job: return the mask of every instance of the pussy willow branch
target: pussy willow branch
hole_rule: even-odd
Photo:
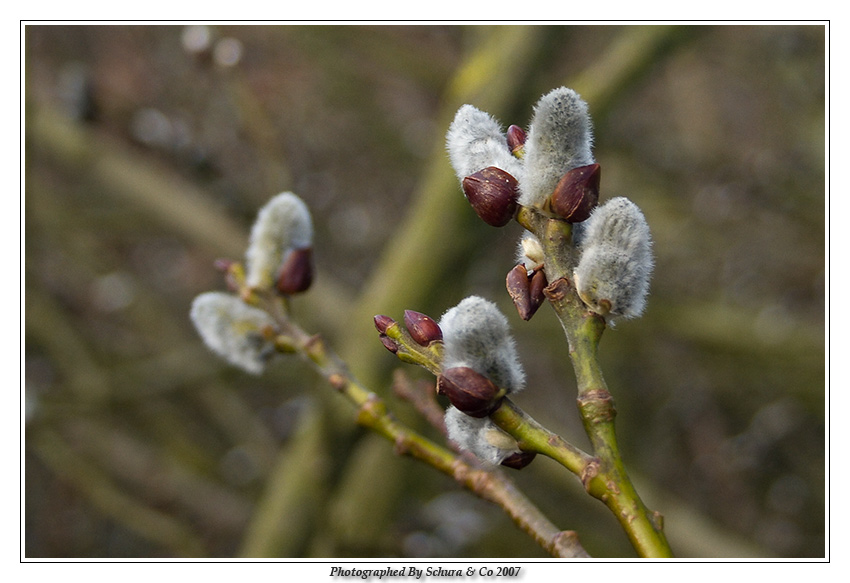
[[[570,356],[576,376],[578,389],[578,404],[586,432],[590,439],[597,464],[587,468],[581,479],[588,492],[606,504],[618,520],[638,553],[645,557],[671,557],[672,552],[664,534],[661,515],[648,509],[638,495],[627,473],[620,454],[614,427],[615,410],[613,400],[605,382],[597,357],[598,343],[606,326],[604,318],[589,311],[578,296],[570,282],[571,270],[575,260],[571,236],[571,226],[557,219],[544,219],[524,209],[518,216],[518,222],[537,235],[543,246],[546,272],[551,282],[544,292],[562,325],[568,342]]]
[[[453,453],[429,440],[398,421],[389,412],[383,399],[365,388],[353,378],[344,362],[328,347],[320,336],[308,334],[288,317],[286,304],[280,299],[252,294],[243,297],[252,303],[266,309],[275,319],[279,327],[277,341],[278,349],[283,352],[296,352],[308,361],[318,373],[328,381],[330,385],[357,407],[357,422],[381,435],[394,444],[397,453],[407,455],[431,465],[480,497],[498,505],[507,513],[519,528],[528,534],[543,548],[553,556],[566,558],[589,557],[574,532],[560,530],[507,479],[499,473],[478,469],[465,462]]]
[[[516,439],[521,449],[550,457],[578,476],[588,492],[605,503],[615,515],[638,553],[645,557],[668,557],[672,554],[661,529],[661,516],[648,510],[638,496],[626,472],[620,457],[613,426],[613,402],[607,390],[595,355],[599,337],[604,329],[604,320],[589,313],[575,294],[563,289],[565,279],[560,279],[549,290],[549,298],[567,328],[573,361],[580,387],[579,406],[595,455],[589,455],[541,425],[508,398],[504,398],[490,417],[497,425]],[[437,375],[441,369],[441,347],[437,342],[425,348],[416,343],[399,324],[388,327],[386,334],[398,345],[397,356],[403,361],[420,365]],[[561,236],[570,236],[569,226],[549,224],[547,230],[553,243]]]

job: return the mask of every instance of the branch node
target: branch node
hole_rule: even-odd
[[[333,373],[328,377],[328,381],[335,390],[339,392],[343,392],[348,384],[348,379],[341,374],[337,373]]]
[[[598,458],[594,458],[586,464],[581,473],[580,479],[585,489],[589,492],[590,488],[590,482],[599,474],[600,468],[600,461]]]
[[[403,435],[398,435],[394,441],[394,452],[398,455],[407,455],[410,451],[410,444],[408,439]]]
[[[613,398],[609,391],[604,389],[592,389],[583,393],[577,398],[578,404],[583,417],[587,423],[596,424],[612,422],[616,414]]]
[[[590,556],[583,548],[575,531],[559,531],[553,538],[551,543],[556,555],[564,557],[589,558]]]
[[[569,282],[565,277],[561,277],[552,282],[544,288],[543,293],[550,302],[560,302],[566,297],[572,287]]]

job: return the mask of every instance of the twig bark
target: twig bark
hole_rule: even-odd
[[[370,429],[393,443],[395,453],[409,456],[424,462],[447,475],[477,495],[500,506],[523,531],[527,533],[548,552],[558,557],[588,557],[574,532],[560,530],[509,481],[499,473],[473,467],[448,450],[438,445],[401,423],[389,412],[383,399],[363,386],[352,376],[344,362],[328,347],[320,336],[308,334],[285,316],[285,310],[277,298],[265,298],[261,300],[277,318],[283,343],[305,358],[328,383],[357,407],[357,420],[359,424]],[[269,302],[278,306],[268,306]]]

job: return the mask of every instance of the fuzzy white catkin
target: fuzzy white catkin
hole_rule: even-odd
[[[592,124],[586,104],[575,91],[561,86],[540,98],[536,106],[525,145],[525,171],[522,177],[518,177],[520,193],[519,203],[525,206],[542,207],[565,173],[574,168],[594,163],[592,152]]]
[[[191,319],[208,348],[232,364],[252,374],[258,375],[263,372],[266,361],[273,352],[273,344],[263,336],[262,331],[266,326],[274,326],[274,322],[266,312],[247,305],[237,297],[221,292],[208,292],[197,296],[193,302],[190,312]]]
[[[509,393],[522,390],[525,378],[513,337],[511,336],[508,321],[495,304],[478,296],[470,296],[461,301],[458,305],[448,310],[438,322],[443,334],[444,352],[443,365],[444,369],[466,366],[487,377],[498,386],[506,389]]]
[[[451,163],[459,180],[490,166],[498,167],[518,179],[522,172],[522,163],[510,152],[505,135],[498,122],[487,113],[467,104],[459,109],[447,133],[446,144]]]
[[[610,318],[620,317],[631,318],[639,316],[645,307],[653,265],[651,234],[644,216],[638,207],[626,198],[617,197],[596,208],[587,222],[582,236],[580,260],[574,272],[574,279],[578,294],[591,309]],[[610,310],[606,310],[603,299],[610,303]]]
[[[288,253],[293,250],[309,248],[312,244],[313,230],[311,217],[308,207],[299,197],[289,191],[274,196],[259,212],[251,231],[250,242],[246,254],[246,282],[249,287],[260,289],[267,289],[273,286],[278,271],[285,260]]]
[[[502,430],[489,418],[475,418],[465,414],[450,405],[445,412],[445,421],[448,437],[462,449],[473,453],[481,460],[497,465],[511,455],[520,451],[516,440]]]

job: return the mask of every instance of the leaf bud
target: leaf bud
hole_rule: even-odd
[[[286,257],[280,270],[276,282],[276,287],[279,292],[284,295],[290,295],[306,291],[312,283],[314,273],[312,255],[312,248],[294,249],[287,253]]]
[[[405,326],[413,340],[422,346],[427,346],[433,342],[442,340],[442,332],[438,324],[432,319],[426,315],[412,310],[405,310],[404,315]]]
[[[443,371],[438,377],[437,386],[438,393],[445,395],[454,407],[467,415],[478,418],[486,417],[498,407],[500,399],[504,394],[491,380],[469,367],[454,367]]]
[[[479,217],[491,226],[500,227],[504,226],[514,218],[518,207],[517,202],[519,194],[517,181],[511,174],[494,166],[490,166],[464,178],[462,182],[462,188],[466,197]]]
[[[513,154],[519,157],[521,157],[524,152],[524,146],[527,136],[525,131],[520,127],[516,125],[511,125],[508,129],[506,133],[507,144]]]
[[[506,278],[506,288],[521,318],[528,321],[540,307],[545,299],[543,291],[547,284],[544,272],[540,269],[535,270],[530,277],[524,264],[518,264],[508,274]]]
[[[395,340],[391,339],[385,334],[380,334],[379,338],[384,347],[392,353],[395,354],[399,351],[399,347]]]
[[[396,324],[396,321],[390,317],[385,315],[376,315],[374,318],[374,323],[377,330],[382,334],[386,334],[386,333],[390,326]]]
[[[577,223],[587,220],[593,210],[598,205],[601,168],[599,164],[591,164],[569,170],[560,180],[550,198],[550,207],[553,212],[570,223]]]
[[[519,470],[527,466],[533,461],[537,454],[535,452],[519,451],[521,452],[514,453],[505,458],[501,463],[501,465],[514,469]]]
[[[510,270],[506,278],[506,288],[518,312],[522,319],[527,321],[531,317],[530,310],[530,283],[526,268],[522,263]]]
[[[542,269],[537,269],[530,278],[530,286],[529,290],[531,313],[529,319],[545,301],[544,289],[547,287],[548,283],[545,273]]]

